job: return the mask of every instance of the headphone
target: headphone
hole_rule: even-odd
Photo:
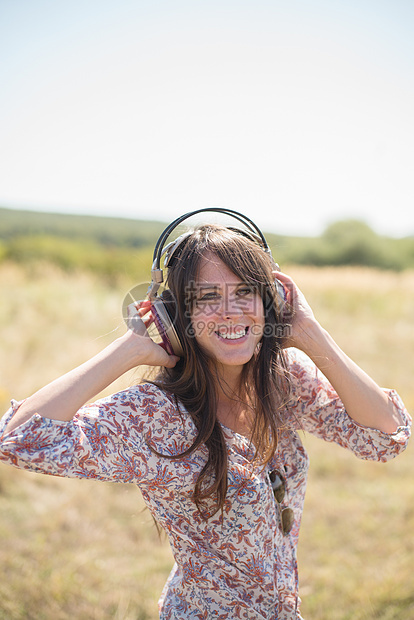
[[[174,354],[180,357],[184,354],[183,346],[174,324],[174,318],[166,303],[157,293],[164,279],[161,267],[161,260],[164,255],[164,268],[168,269],[172,257],[179,246],[192,232],[186,232],[173,241],[165,245],[166,241],[176,227],[187,219],[199,213],[206,212],[215,212],[230,216],[243,224],[247,230],[230,227],[227,228],[245,236],[254,241],[263,248],[272,258],[271,251],[263,234],[254,222],[239,212],[229,209],[209,207],[189,212],[179,217],[167,226],[161,234],[154,248],[153,261],[151,272],[151,281],[147,293],[147,297],[151,302],[151,311],[154,319],[154,323],[161,338],[164,348],[170,355]],[[286,297],[286,293],[282,284],[276,279],[275,284],[281,303],[279,310],[283,308]],[[275,269],[279,270],[279,266],[274,262]]]

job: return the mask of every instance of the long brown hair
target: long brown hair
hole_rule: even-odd
[[[198,227],[182,242],[171,259],[163,297],[174,315],[175,325],[183,345],[184,354],[174,368],[161,368],[153,383],[174,395],[177,401],[182,404],[193,420],[198,432],[196,439],[190,448],[181,454],[169,458],[181,458],[191,453],[204,443],[208,450],[208,459],[195,484],[193,500],[204,519],[223,508],[227,490],[227,450],[221,426],[217,418],[217,387],[220,377],[212,375],[212,361],[193,336],[191,321],[194,298],[189,292],[197,281],[201,260],[206,253],[213,253],[237,276],[260,294],[265,309],[265,323],[264,334],[253,357],[243,368],[240,393],[236,399],[254,412],[252,443],[255,449],[255,460],[265,466],[273,456],[277,447],[278,429],[283,425],[283,413],[289,393],[289,382],[286,362],[282,348],[282,341],[287,329],[286,318],[279,313],[280,304],[272,273],[275,267],[271,257],[256,242],[237,231],[220,226],[211,224]],[[214,510],[210,508],[214,499]]]

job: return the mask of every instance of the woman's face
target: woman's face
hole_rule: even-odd
[[[242,281],[214,254],[208,253],[202,258],[198,280],[195,284],[193,294],[195,300],[191,316],[192,326],[199,345],[221,366],[241,367],[251,359],[262,336],[265,321],[263,303],[259,294],[249,285]]]

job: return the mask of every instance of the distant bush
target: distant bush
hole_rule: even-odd
[[[158,236],[164,227],[163,223],[115,218],[51,214],[0,209],[0,261],[7,259],[22,263],[45,260],[58,265],[65,270],[86,269],[113,279],[124,275],[139,278],[136,273],[149,274],[152,259],[151,253]],[[365,222],[351,219],[332,223],[320,237],[300,237],[265,234],[273,253],[275,260],[281,264],[296,264],[318,266],[354,265],[396,270],[401,270],[414,267],[414,237],[398,239],[377,235]]]
[[[9,241],[3,253],[3,258],[22,264],[30,264],[34,262],[45,261],[55,264],[66,271],[87,270],[113,280],[125,276],[136,280],[144,278],[144,273],[148,279],[152,260],[151,250],[145,248],[139,249],[116,247],[106,247],[90,240],[72,240],[51,236],[39,235],[33,236],[18,237]]]
[[[66,214],[39,212],[0,208],[0,239],[8,241],[18,237],[31,237],[35,236],[58,237],[73,240],[92,240],[104,247],[118,246],[135,248],[144,247],[160,234],[164,227],[164,223],[146,220]]]
[[[6,258],[7,252],[7,248],[6,244],[1,241],[0,242],[0,262],[4,260]]]
[[[401,270],[414,267],[414,238],[395,239],[377,235],[366,223],[356,220],[345,220],[331,224],[319,238],[285,238],[282,242],[280,238],[274,256],[278,256],[280,261],[296,264],[319,266],[330,266],[349,265],[373,267],[383,269]]]

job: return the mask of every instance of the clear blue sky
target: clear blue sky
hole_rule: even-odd
[[[170,220],[185,211],[206,206],[223,206],[245,212],[267,230],[292,234],[319,234],[329,222],[348,217],[363,219],[379,232],[397,235],[414,234],[414,2],[410,0],[219,0],[178,2],[138,0],[0,0],[0,205],[4,206]]]

